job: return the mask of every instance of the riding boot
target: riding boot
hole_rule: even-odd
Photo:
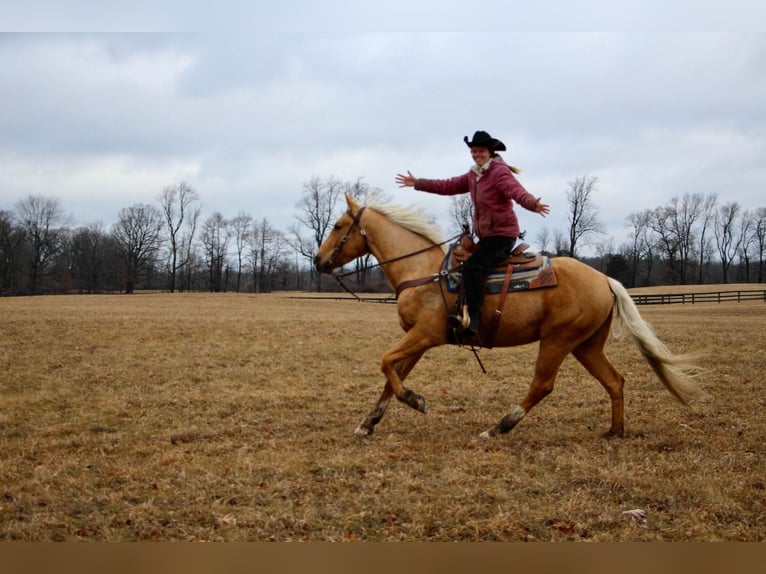
[[[466,334],[474,336],[478,334],[479,330],[480,323],[481,317],[481,310],[479,309],[478,311],[474,311],[473,313],[469,311],[470,322],[468,327],[466,330]]]
[[[463,283],[467,312],[463,312],[463,316],[458,318],[465,334],[476,336],[479,332],[485,280],[493,265],[501,261],[509,255],[515,242],[515,238],[498,236],[483,238],[479,243],[476,250],[463,264]]]
[[[465,334],[475,336],[479,332],[481,317],[481,313],[483,298],[483,276],[479,273],[468,273],[464,275],[465,297],[469,322],[465,329]]]

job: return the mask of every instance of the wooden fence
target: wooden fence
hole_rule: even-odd
[[[754,301],[766,301],[766,290],[730,291],[707,292],[689,293],[651,294],[630,294],[636,305],[681,304],[712,303]],[[322,296],[300,295],[291,298],[327,300],[357,300],[365,302],[384,303],[396,303],[396,299],[391,295],[386,296],[363,294],[357,299],[351,296],[340,293],[336,295],[327,294]]]
[[[692,293],[652,294],[630,294],[637,305],[670,304],[720,303],[725,302],[731,302],[754,301],[758,300],[766,302],[766,290],[754,290],[742,291],[739,290],[735,291],[704,292]]]

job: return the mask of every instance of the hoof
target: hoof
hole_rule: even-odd
[[[494,438],[495,434],[492,431],[495,429],[491,429],[481,433],[479,436],[480,439],[487,440]]]
[[[401,401],[416,410],[422,413],[426,414],[427,412],[426,399],[422,396],[417,394],[410,390],[407,390]]]
[[[425,398],[419,395],[415,395],[413,407],[418,411],[426,415],[427,409],[426,402]]]
[[[365,424],[360,424],[354,431],[355,436],[361,438],[369,436],[373,434],[374,429],[364,425]]]

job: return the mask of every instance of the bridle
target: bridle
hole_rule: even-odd
[[[426,252],[449,243],[462,236],[462,233],[439,243],[431,245],[425,248],[399,256],[380,262],[366,266],[361,269],[335,274],[333,275],[342,288],[358,300],[362,300],[354,292],[343,283],[342,279],[360,272],[376,268]],[[369,241],[366,230],[360,225],[361,217],[366,207],[362,206],[355,216],[350,209],[346,212],[352,219],[352,223],[341,238],[338,244],[334,249],[328,262],[330,266],[334,265],[338,258],[343,247],[356,227],[360,227],[360,233],[368,243],[369,250]],[[441,279],[446,273],[440,272],[433,275],[411,283],[409,286],[414,286]],[[397,297],[402,288],[397,287]]]
[[[328,266],[332,267],[340,254],[343,247],[348,240],[355,227],[360,227],[360,234],[366,238],[366,230],[361,227],[360,223],[361,217],[366,207],[362,206],[355,216],[350,209],[346,212],[352,218],[352,222],[348,229],[341,238],[331,254],[328,262]]]

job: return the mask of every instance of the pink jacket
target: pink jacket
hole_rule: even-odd
[[[418,179],[414,189],[441,195],[453,195],[470,193],[473,206],[473,231],[480,239],[492,236],[519,237],[520,233],[519,223],[513,208],[513,201],[533,212],[538,199],[527,192],[514,176],[509,166],[499,157],[495,157],[485,172],[479,176],[474,169],[469,170],[466,174],[448,179]]]

